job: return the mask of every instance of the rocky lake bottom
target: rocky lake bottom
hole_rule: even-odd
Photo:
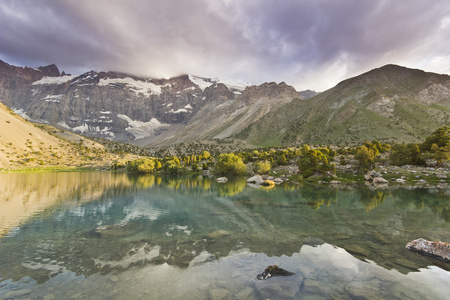
[[[216,183],[214,179],[200,176],[181,178],[146,176],[138,177],[106,172],[0,174],[0,299],[287,299],[446,299],[450,297],[450,263],[404,249],[406,243],[418,238],[450,242],[450,191],[449,187],[391,186],[381,190],[362,185],[322,186],[283,184],[270,189],[246,185],[245,180],[231,180],[223,184]],[[295,274],[258,280],[257,276],[269,265],[276,265]]]

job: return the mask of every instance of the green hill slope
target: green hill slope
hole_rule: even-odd
[[[357,143],[362,141],[375,139],[386,142],[417,142],[422,140],[438,127],[450,124],[450,76],[426,72],[393,65],[387,65],[341,82],[336,86],[308,100],[296,100],[275,111],[268,114],[258,122],[248,127],[236,136],[256,145],[270,145],[300,143],[323,144],[334,144]]]

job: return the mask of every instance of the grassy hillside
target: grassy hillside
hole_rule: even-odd
[[[402,67],[389,65],[341,82],[335,87],[307,100],[298,99],[273,112],[268,114],[258,122],[248,127],[235,136],[246,140],[253,145],[274,145],[300,143],[321,144],[356,144],[366,140],[378,140],[391,143],[398,142],[420,142],[438,127],[450,124],[450,76],[409,69]]]

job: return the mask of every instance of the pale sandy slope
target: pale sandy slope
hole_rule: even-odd
[[[43,130],[26,120],[16,114],[6,106],[0,103],[0,169],[16,169],[59,166],[58,167],[68,166],[94,168],[107,168],[115,162],[122,164],[127,161],[138,158],[138,156],[126,154],[122,155],[107,153],[102,145],[75,134],[54,129]],[[54,136],[48,132],[54,132],[64,136],[64,139]]]
[[[17,160],[19,156],[37,151],[43,153],[49,152],[49,149],[56,149],[52,151],[60,152],[62,147],[60,146],[70,146],[67,142],[61,140],[36,127],[31,123],[17,115],[4,105],[0,103],[0,168],[8,168],[10,164],[10,160]]]

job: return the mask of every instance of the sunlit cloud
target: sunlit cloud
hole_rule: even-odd
[[[12,64],[34,66],[55,63],[62,70],[76,74],[91,70],[111,70],[152,77],[169,77],[188,73],[203,76],[237,79],[258,84],[268,81],[284,81],[300,89],[324,90],[347,78],[390,63],[442,73],[449,73],[450,40],[450,4],[447,0],[425,1],[389,1],[329,0],[321,1],[219,0],[215,1],[201,0],[179,1],[110,0],[24,1],[5,0],[0,3],[0,59]]]

